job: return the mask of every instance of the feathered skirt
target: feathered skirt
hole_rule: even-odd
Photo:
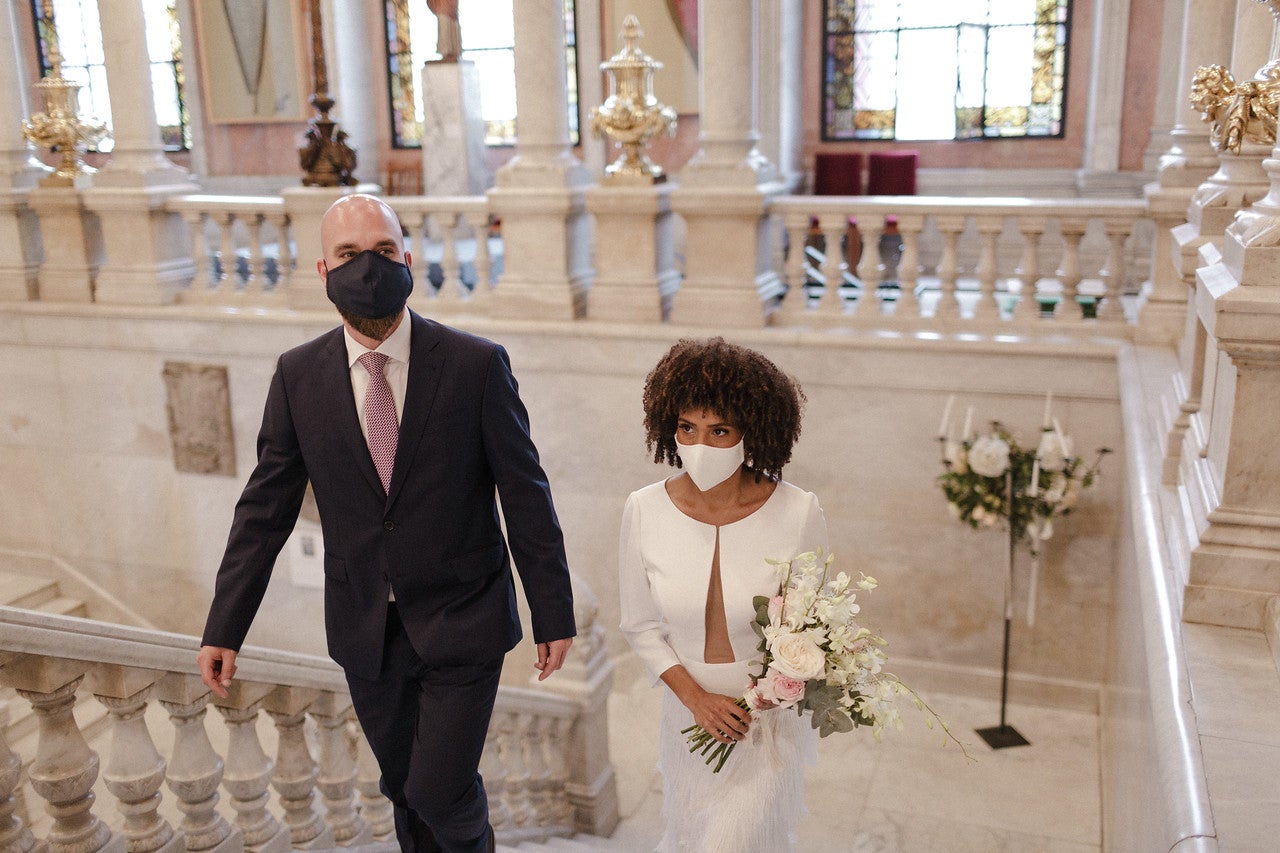
[[[704,756],[689,751],[681,730],[695,723],[690,711],[664,686],[659,747],[659,768],[662,774],[664,833],[657,849],[661,853],[726,850],[738,853],[768,853],[793,849],[795,828],[805,812],[803,800],[804,768],[816,760],[816,735],[807,717],[799,717],[793,709],[773,709],[756,714],[746,738],[738,743],[720,773],[713,773]],[[746,660],[718,665],[687,661],[682,663],[703,689],[737,698],[749,687],[751,667]]]

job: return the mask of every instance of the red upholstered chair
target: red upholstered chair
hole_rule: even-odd
[[[815,158],[813,189],[813,195],[863,195],[863,153],[816,153]]]
[[[901,150],[869,153],[867,195],[916,195],[916,180],[918,160],[918,152],[913,150]]]

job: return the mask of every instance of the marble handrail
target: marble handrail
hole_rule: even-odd
[[[1142,283],[1125,274],[1148,212],[1142,200],[930,197],[794,196],[773,199],[770,210],[783,221],[788,244],[782,273],[791,291],[805,294],[801,299],[784,299],[775,323],[837,325],[862,322],[891,325],[960,324],[984,328],[1012,324],[1025,327],[1048,319],[1059,325],[1098,321],[1122,327],[1126,320],[1121,296],[1138,292]],[[861,247],[848,245],[855,234],[861,237]]]
[[[296,254],[290,230],[290,219],[282,197],[190,194],[168,198],[165,209],[181,216],[188,226],[191,236],[192,261],[195,272],[189,287],[181,294],[183,301],[201,303],[251,302],[284,303],[296,263]]]
[[[200,682],[196,661],[197,637],[0,606],[0,684],[16,688],[38,717],[39,732],[34,754],[17,754],[0,725],[0,848],[33,851],[40,843],[86,851],[203,849],[254,850],[351,846],[392,838],[391,806],[379,795],[377,766],[355,722],[342,670],[326,658],[246,646],[237,661],[237,678],[227,699],[214,698]],[[507,844],[572,834],[581,818],[571,777],[571,735],[589,712],[580,700],[537,689],[504,687],[499,688],[483,763],[496,832]],[[81,731],[72,710],[78,699],[91,695],[107,709],[111,732],[109,749],[101,763],[93,734]],[[22,766],[31,792],[44,801],[53,820],[45,838],[37,838],[19,810]],[[257,735],[261,711],[271,716],[277,738],[277,756],[269,759]],[[182,817],[174,824],[161,807],[160,784],[166,784]],[[162,736],[147,709],[156,699],[174,730]],[[93,790],[104,787],[114,797],[120,817],[107,817]],[[226,733],[210,739],[207,720],[222,718]],[[172,743],[166,758],[156,743]],[[218,708],[218,718],[207,715],[208,705]]]

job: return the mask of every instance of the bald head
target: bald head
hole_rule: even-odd
[[[369,250],[378,251],[402,264],[409,262],[403,251],[403,236],[401,224],[395,212],[382,200],[367,194],[354,194],[337,199],[325,212],[321,225],[321,238],[323,258],[316,264],[323,280],[328,270],[338,266],[363,251]]]

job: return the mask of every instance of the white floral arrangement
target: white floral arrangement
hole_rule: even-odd
[[[803,553],[789,561],[768,560],[778,572],[778,591],[772,596],[754,596],[755,618],[752,625],[760,639],[763,666],[737,705],[754,716],[793,707],[798,715],[809,714],[821,737],[863,726],[870,727],[877,740],[886,726],[903,727],[896,701],[900,695],[910,695],[918,709],[927,712],[926,723],[931,729],[936,718],[947,738],[958,742],[947,726],[918,695],[895,676],[885,671],[887,640],[856,621],[862,607],[857,603],[857,591],[867,592],[877,587],[877,580],[862,573],[857,581],[843,571],[831,576],[830,567],[835,557],[820,550]],[[718,773],[736,745],[718,742],[700,725],[684,728],[690,752],[700,752]]]

